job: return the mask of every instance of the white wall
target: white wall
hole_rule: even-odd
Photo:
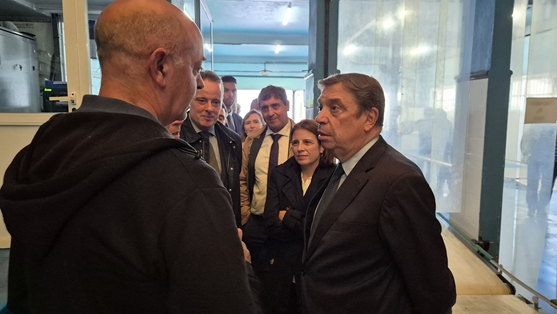
[[[0,182],[3,182],[5,171],[17,153],[24,147],[29,144],[41,124],[47,121],[53,114],[0,114],[0,145],[1,149],[0,158]],[[9,248],[10,244],[11,238],[4,224],[3,217],[0,220],[0,248]]]

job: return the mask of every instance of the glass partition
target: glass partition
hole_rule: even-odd
[[[204,52],[206,60],[203,63],[203,68],[207,70],[214,70],[213,51],[213,21],[212,16],[204,0],[197,0],[200,4],[200,25],[198,25],[201,31],[203,37],[204,45]]]
[[[557,55],[553,52],[557,46],[557,4],[553,1],[535,0],[530,7],[527,0],[515,0],[515,7],[513,15],[513,40],[511,66],[513,72],[509,108],[504,195],[501,235],[500,263],[519,279],[549,299],[556,299],[557,272],[557,245],[556,224],[557,204],[553,190],[556,155],[556,134],[557,126],[554,119],[548,123],[535,123],[529,119],[525,119],[525,112],[530,105],[528,99],[544,97],[553,98],[557,97]],[[530,300],[533,295],[521,287],[517,287],[517,292]],[[557,313],[548,304],[542,303],[542,308],[549,313]]]
[[[340,1],[339,26],[338,67],[342,73],[359,72],[373,76],[382,84],[386,98],[385,119],[382,135],[387,142],[413,160],[419,165],[434,191],[438,204],[438,212],[460,212],[464,162],[462,158],[453,158],[458,154],[463,155],[466,139],[466,124],[468,112],[468,79],[470,71],[463,60],[470,57],[464,51],[465,31],[473,6],[470,1],[458,1],[378,0],[356,1]],[[465,124],[455,132],[454,121]]]

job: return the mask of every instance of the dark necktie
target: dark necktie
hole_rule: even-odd
[[[336,167],[336,168],[325,190],[324,191],[318,206],[315,211],[311,230],[312,235],[314,230],[313,226],[316,226],[323,214],[326,209],[336,193],[338,189],[339,183],[341,178],[344,172],[341,162]]]
[[[227,126],[231,129],[235,131],[236,131],[234,118],[232,112],[230,112],[227,117]]]
[[[215,153],[210,142],[211,133],[207,131],[202,131],[198,133],[203,137],[202,144],[203,144],[202,153],[203,157],[208,164],[212,167],[220,174],[220,170],[218,166],[218,162],[216,159]]]
[[[272,140],[273,138],[273,143],[272,143],[269,157],[268,176],[269,178],[270,176],[272,171],[278,164],[279,147],[279,143],[278,141],[281,136],[281,134],[271,134]]]

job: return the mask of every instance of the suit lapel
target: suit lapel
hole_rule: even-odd
[[[299,167],[293,159],[289,159],[289,164],[287,170],[284,174],[287,180],[283,186],[283,192],[287,199],[293,207],[295,209],[299,211],[303,211],[304,201],[303,203],[302,193],[301,180]]]
[[[324,169],[318,167],[313,175],[312,180],[303,198],[304,204],[304,208],[307,208],[309,206],[312,199],[317,194],[319,190],[325,183],[334,170],[333,166]]]
[[[343,211],[350,205],[361,189],[367,182],[369,178],[366,178],[365,173],[355,173],[353,177],[352,174],[347,177],[333,198],[331,202],[322,215],[317,226],[313,226],[315,229],[313,235],[309,237],[308,250],[308,255],[310,255],[315,249],[318,243],[327,232]]]
[[[200,140],[201,136],[196,132],[188,115],[187,119],[184,121],[180,131],[180,137],[191,145],[192,144]]]
[[[364,155],[356,165],[334,196],[331,202],[323,214],[317,226],[313,226],[315,229],[311,237],[307,228],[311,228],[311,219],[307,219],[305,237],[306,235],[306,252],[304,255],[304,262],[306,262],[311,255],[316,249],[323,236],[328,232],[330,228],[342,213],[353,201],[370,178],[368,172],[372,170],[387,149],[388,145],[380,136],[378,140]],[[319,191],[319,198],[314,198],[310,206],[315,209],[326,186],[326,183]],[[307,215],[313,215],[313,211]],[[330,177],[327,181],[327,185],[330,179]]]

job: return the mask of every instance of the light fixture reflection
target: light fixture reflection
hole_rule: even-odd
[[[411,50],[410,53],[412,55],[419,55],[427,53],[430,49],[430,47],[426,46],[420,46]]]
[[[207,43],[205,43],[204,46],[207,51],[212,52],[213,50],[209,44]]]
[[[276,45],[275,52],[275,54],[278,54],[279,53],[281,48],[280,45]]]
[[[349,45],[344,48],[343,53],[345,55],[349,55],[353,53],[355,51],[356,47],[353,45]]]
[[[284,17],[282,23],[282,25],[287,25],[289,21],[290,16],[292,8],[291,7],[291,3],[289,3],[286,9]]]
[[[402,9],[401,9],[397,12],[397,16],[400,20],[404,20],[404,19],[408,12],[406,10]]]
[[[385,29],[389,29],[394,25],[394,21],[392,19],[388,18],[383,21],[383,28]]]

